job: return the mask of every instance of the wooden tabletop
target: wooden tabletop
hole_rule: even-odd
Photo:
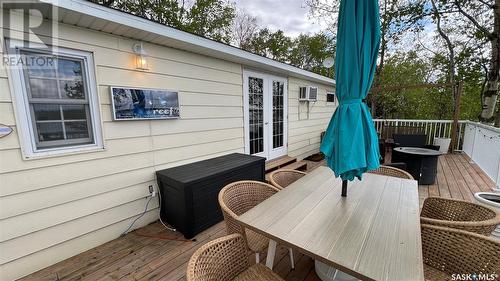
[[[341,180],[336,178],[328,167],[320,167],[271,197],[241,216],[239,221],[250,229],[263,234],[284,245],[293,247],[322,262],[363,280],[423,280],[423,267],[420,229],[418,188],[417,181],[364,173],[362,181],[349,182],[348,197],[341,197]]]

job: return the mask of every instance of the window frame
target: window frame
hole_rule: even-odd
[[[66,141],[66,145],[58,147],[47,147],[49,148],[38,147],[38,138],[36,134],[36,121],[32,112],[30,101],[32,98],[28,92],[28,75],[23,67],[12,67],[10,70],[10,77],[9,82],[13,99],[17,120],[18,131],[22,154],[24,159],[29,159],[92,151],[104,150],[99,100],[95,75],[95,67],[92,53],[78,50],[58,47],[53,47],[53,55],[60,57],[65,57],[82,61],[82,80],[87,94],[89,117],[87,120],[91,126],[89,138],[93,138],[93,142],[86,144],[79,144],[71,145],[71,140]],[[31,43],[29,48],[23,48],[23,41],[17,40],[9,39],[5,42],[11,46],[15,46],[15,53],[8,54],[20,60],[21,51],[33,52],[42,54],[47,52],[40,51],[43,46]]]
[[[337,101],[335,93],[336,92],[328,91],[326,93],[326,103],[329,104],[334,104],[332,105],[336,104],[336,99]],[[334,100],[332,101],[328,101],[328,95],[332,95],[334,96]]]

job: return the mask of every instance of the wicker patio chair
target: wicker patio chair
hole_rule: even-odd
[[[424,268],[425,280],[452,280],[452,274],[491,274],[490,277],[495,274],[500,274],[500,242],[494,239],[466,231],[423,224],[421,226],[422,244]],[[492,280],[490,279],[476,279],[479,280]]]
[[[188,264],[186,276],[187,281],[227,281],[231,280],[246,281],[273,281],[284,280],[275,273],[264,265],[258,263],[251,266],[247,254],[247,248],[243,237],[239,234],[232,234],[209,242],[198,249],[192,256]]]
[[[412,175],[405,171],[397,168],[383,165],[381,165],[378,169],[369,171],[368,173],[384,175],[388,176],[401,178],[406,179],[414,179]]]
[[[283,169],[279,170],[277,170],[273,172],[269,175],[269,180],[272,185],[281,190],[302,177],[307,174],[307,173],[295,170]]]
[[[459,229],[484,235],[489,236],[500,222],[500,214],[496,213],[493,209],[477,204],[459,200],[436,197],[427,197],[424,202],[421,213],[421,223],[426,224],[441,226]]]
[[[238,222],[237,218],[255,206],[279,191],[276,187],[262,182],[245,180],[247,181],[239,181],[227,185],[219,192],[218,199],[225,221],[227,234],[239,233],[244,237],[250,250],[256,254],[256,263],[260,263],[260,253],[264,252],[269,243],[269,239],[268,238],[253,231],[245,228]],[[289,249],[291,265],[294,269],[293,253],[291,249]]]

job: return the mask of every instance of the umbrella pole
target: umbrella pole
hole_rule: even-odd
[[[342,191],[341,196],[343,197],[347,197],[347,188],[348,182],[347,180],[343,180],[342,183]]]

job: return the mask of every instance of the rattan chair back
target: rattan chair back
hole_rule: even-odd
[[[245,242],[242,236],[238,234],[232,234],[209,242],[198,249],[191,258],[188,264],[186,277],[188,281],[203,281],[214,280],[227,281],[232,280],[245,270],[250,267],[249,260],[247,256],[247,250]]]
[[[424,202],[421,213],[421,223],[454,228],[489,236],[492,232],[500,223],[500,214],[494,210],[484,206],[477,204],[460,200],[436,197],[427,197]]]
[[[387,166],[381,165],[379,168],[374,170],[368,171],[368,173],[384,175],[388,176],[401,178],[406,179],[414,179],[412,175],[405,171],[394,167]]]
[[[448,276],[454,274],[500,274],[500,241],[473,233],[460,230],[424,224],[421,224],[421,230],[423,255],[426,280],[444,280],[443,272]]]
[[[306,173],[301,171],[286,169],[281,169],[279,170],[273,171],[269,176],[269,182],[274,186],[279,189],[283,189],[292,183],[306,175],[308,174]]]
[[[228,234],[236,233],[245,234],[244,229],[237,221],[238,217],[274,194],[280,190],[270,185],[262,182],[254,181],[239,181],[226,185],[219,193],[218,199],[225,220]]]

